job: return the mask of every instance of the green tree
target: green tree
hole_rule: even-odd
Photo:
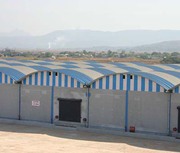
[[[45,58],[53,57],[51,56],[54,55],[50,52],[46,52],[45,54]]]

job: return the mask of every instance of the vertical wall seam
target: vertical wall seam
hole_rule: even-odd
[[[89,113],[90,109],[89,111],[90,107],[89,109],[90,105],[90,99],[89,101],[90,93],[90,88],[87,88],[87,128],[89,128],[89,122],[90,124],[89,119],[90,119],[89,117]]]
[[[50,113],[51,119],[51,124],[53,124],[53,120],[54,116],[53,118],[54,114],[54,86],[52,86],[51,89],[51,115]]]
[[[171,134],[171,108],[172,96],[171,98],[172,94],[170,92],[169,101],[169,107],[167,108],[169,108],[168,112],[169,116],[168,114],[168,121],[169,119],[168,123],[168,127],[169,137]]]
[[[21,120],[21,84],[18,84],[19,88],[19,109],[18,107],[19,110],[18,119]]]
[[[126,92],[126,96],[125,109],[125,131],[128,132],[128,97],[129,93],[128,95],[128,89]]]

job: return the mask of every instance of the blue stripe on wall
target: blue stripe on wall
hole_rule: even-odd
[[[5,73],[5,82],[7,85],[8,81],[8,77]]]
[[[152,92],[152,80],[149,80],[149,92]]]
[[[0,83],[2,83],[2,72],[0,72]]]
[[[131,90],[130,89],[130,74],[127,74],[127,91]]]
[[[145,91],[145,78],[143,76],[141,79],[141,91]]]
[[[109,89],[109,76],[106,76],[106,89]]]
[[[13,84],[13,80],[14,79],[10,78],[10,84]]]
[[[74,85],[74,78],[71,78],[71,86],[73,89]]]
[[[114,73],[113,78],[113,90],[116,90],[116,75]]]
[[[60,72],[59,75],[58,82],[59,80],[58,86],[61,87],[62,85],[62,74]]]
[[[134,75],[134,91],[137,91],[138,87],[138,76],[136,75]]]
[[[175,89],[175,93],[179,93],[179,87],[176,87]]]
[[[77,87],[80,88],[80,83],[81,82],[77,81]]]
[[[51,114],[50,119],[51,117],[51,124],[53,124],[54,112],[54,86],[52,86],[51,91]]]
[[[41,83],[40,81],[41,86],[43,86],[44,74],[44,72],[41,72],[41,81],[40,79]]]
[[[125,110],[125,130],[127,133],[128,129],[128,111],[129,103],[128,105],[129,101],[128,99],[129,95],[127,90],[126,93],[126,97]]]
[[[96,82],[94,82],[93,82],[92,87],[94,90],[96,86]]]
[[[26,78],[23,79],[23,84],[26,85]]]
[[[69,76],[65,75],[65,87],[68,87],[68,77]]]
[[[160,92],[160,85],[158,84],[156,84],[156,92]]]
[[[102,78],[100,78],[99,81],[99,89],[102,89]]]
[[[35,73],[35,85],[38,85],[38,73]]]
[[[32,75],[30,75],[29,78],[29,85],[32,85]]]
[[[120,74],[120,90],[123,90],[123,74]]]

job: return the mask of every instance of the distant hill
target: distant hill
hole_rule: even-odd
[[[7,48],[30,49],[65,49],[70,50],[83,49],[100,50],[117,49],[132,48],[133,50],[137,50],[144,47],[148,44],[158,43],[166,41],[176,41],[180,40],[180,30],[162,30],[158,31],[146,30],[130,30],[114,32],[93,31],[91,30],[60,30],[40,36],[32,36],[24,32],[14,32],[7,34],[9,35],[0,33],[0,48],[4,48],[9,47]],[[168,50],[170,44],[163,48]],[[174,49],[179,50],[175,46]],[[154,48],[152,47],[150,50]],[[141,47],[134,47],[139,46]]]
[[[180,40],[178,41],[166,41],[158,43],[151,44],[139,46],[137,47],[133,47],[129,49],[127,49],[133,51],[148,52],[159,52],[163,51],[174,52],[180,52]]]
[[[24,31],[17,29],[14,30],[10,32],[6,32],[0,33],[0,37],[13,37],[26,36],[30,36],[30,34]]]

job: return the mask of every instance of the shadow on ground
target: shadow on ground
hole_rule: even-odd
[[[116,143],[124,143],[133,146],[143,148],[156,150],[167,151],[180,152],[180,143],[171,142],[152,140],[150,140],[138,138],[134,138],[119,136],[112,135],[106,134],[99,134],[95,133],[78,131],[75,129],[68,129],[45,127],[33,126],[27,125],[23,125],[8,123],[0,123],[0,131],[7,132],[24,133],[43,134],[55,137],[63,138],[68,139],[80,140],[87,141],[101,142]]]

